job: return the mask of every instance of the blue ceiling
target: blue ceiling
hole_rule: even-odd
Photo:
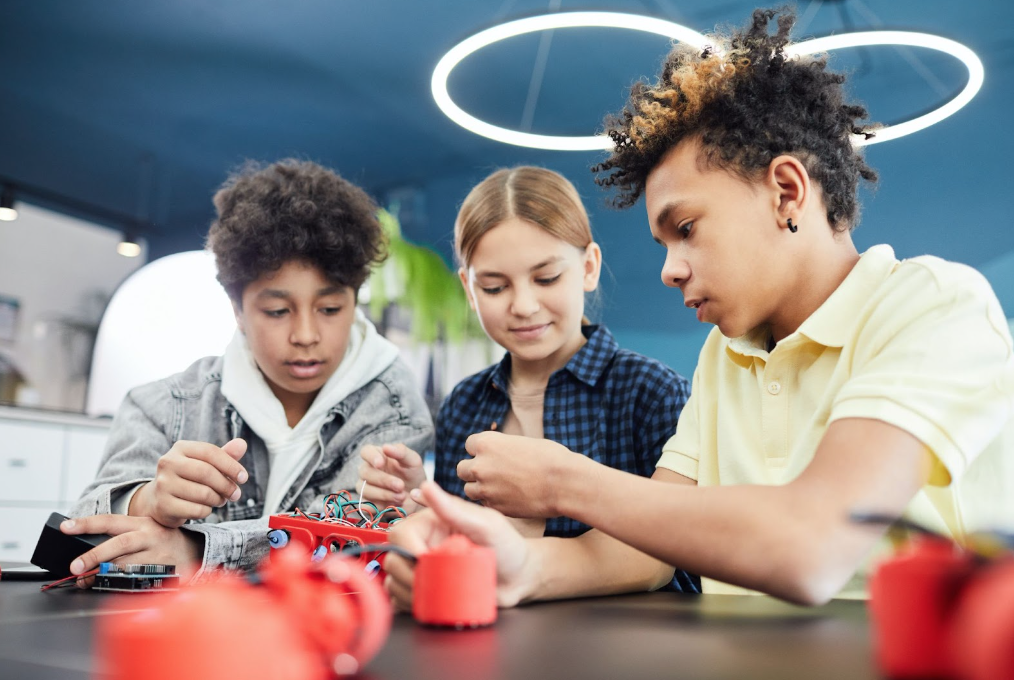
[[[648,236],[642,206],[622,213],[606,209],[588,170],[602,154],[535,151],[491,142],[457,127],[436,108],[429,90],[431,70],[448,48],[479,30],[508,19],[558,10],[612,10],[663,17],[703,31],[744,22],[756,4],[739,0],[619,0],[577,5],[567,1],[439,2],[320,0],[147,0],[6,0],[0,9],[2,96],[0,100],[0,177],[22,187],[23,199],[109,225],[135,221],[144,224],[152,257],[199,247],[212,215],[210,197],[229,169],[246,159],[309,158],[333,167],[383,200],[402,199],[406,235],[447,255],[455,209],[470,185],[496,166],[533,162],[559,170],[575,181],[588,204],[612,277],[605,287],[603,315],[613,326],[656,331],[685,330],[697,323],[657,281],[662,254]],[[903,256],[928,252],[981,267],[1014,251],[1014,213],[1010,202],[1014,140],[1009,120],[1014,97],[1014,3],[997,0],[823,0],[798,3],[803,37],[870,29],[908,29],[944,35],[975,49],[986,66],[985,86],[971,104],[950,119],[915,135],[868,148],[867,156],[883,177],[876,192],[863,191],[866,218],[855,235],[860,248],[886,240]],[[654,75],[668,45],[665,38],[622,30],[570,29],[554,32],[530,127],[533,132],[577,135],[593,133],[605,114],[620,107],[631,81]],[[852,91],[883,123],[909,118],[952,96],[966,82],[963,67],[948,56],[926,50],[877,47],[833,54],[833,64],[852,73]],[[464,61],[451,76],[450,91],[462,107],[488,121],[515,128],[521,125],[541,36],[529,34],[492,46]]]

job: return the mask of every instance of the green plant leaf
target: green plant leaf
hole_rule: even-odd
[[[411,334],[419,342],[430,343],[442,338],[454,342],[470,338],[485,338],[482,329],[469,307],[458,277],[433,249],[407,241],[402,235],[399,221],[395,216],[397,205],[388,209],[379,209],[378,218],[388,240],[389,259],[375,271],[370,279],[370,312],[373,318],[380,318],[387,305],[396,304],[410,311],[412,317]]]

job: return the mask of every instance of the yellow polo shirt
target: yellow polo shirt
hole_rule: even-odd
[[[1009,327],[996,297],[985,278],[972,268],[929,256],[898,261],[889,245],[870,248],[834,293],[793,333],[767,352],[767,327],[731,340],[714,328],[701,351],[689,398],[674,435],[667,443],[657,465],[696,480],[702,486],[745,484],[781,485],[795,479],[810,462],[830,423],[840,418],[870,418],[893,424],[921,440],[934,453],[936,465],[929,482],[907,508],[906,517],[953,536],[984,528],[1014,528],[1014,355]],[[733,586],[705,579],[704,592],[747,592]],[[841,595],[861,595],[865,587],[864,568]]]

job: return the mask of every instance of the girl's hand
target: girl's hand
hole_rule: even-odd
[[[239,484],[247,482],[248,474],[238,460],[246,453],[247,445],[243,439],[234,439],[220,447],[205,442],[179,441],[157,462],[155,479],[139,488],[131,500],[128,515],[150,517],[165,527],[174,528],[181,526],[188,520],[199,520],[208,517],[214,507],[221,507],[228,501],[237,501],[240,497]]]
[[[420,506],[409,497],[409,493],[420,486],[426,479],[421,455],[402,444],[398,443],[379,446],[369,445],[362,447],[360,454],[362,461],[359,468],[359,481],[356,487],[361,493],[364,482],[368,487],[365,498],[379,505],[386,504],[402,506],[408,513],[418,510]]]
[[[496,556],[498,585],[497,598],[499,607],[512,607],[525,600],[536,587],[539,570],[535,551],[530,550],[528,542],[501,513],[474,504],[446,493],[434,482],[425,482],[421,488],[421,494],[430,508],[397,523],[389,534],[390,542],[406,549],[417,556],[435,547],[452,534],[463,534],[477,545],[492,547]],[[396,606],[401,609],[411,612],[414,577],[414,564],[394,553],[388,553],[385,559],[385,584]]]
[[[75,559],[70,566],[71,573],[77,575],[96,569],[101,562],[113,562],[120,565],[131,564],[175,564],[182,581],[189,580],[196,572],[203,558],[204,542],[202,534],[164,526],[149,517],[135,517],[120,515],[96,515],[80,518],[70,519],[62,523],[60,529],[64,534],[109,534],[111,538]],[[84,588],[91,584],[91,579],[78,583]]]

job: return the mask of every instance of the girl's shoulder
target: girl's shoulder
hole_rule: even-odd
[[[610,372],[626,373],[667,380],[675,380],[686,381],[684,377],[666,364],[659,360],[628,349],[619,348],[610,367]]]
[[[633,406],[640,408],[647,404],[666,402],[675,402],[684,403],[689,396],[690,384],[686,378],[661,361],[630,350],[621,348],[617,351],[611,364],[604,375],[607,390]]]
[[[500,365],[499,363],[495,363],[463,379],[456,384],[446,399],[447,401],[456,402],[463,400],[469,400],[476,397],[484,391]]]

